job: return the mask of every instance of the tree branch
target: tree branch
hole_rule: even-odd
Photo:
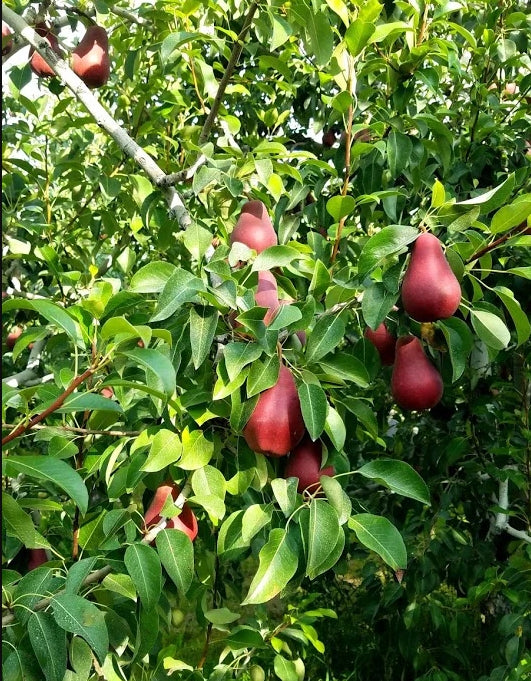
[[[491,243],[477,251],[465,261],[465,265],[478,259],[487,253],[501,245],[514,236],[519,236],[529,234],[531,234],[531,227],[527,227],[526,221],[524,221]]]
[[[135,431],[105,430],[90,429],[86,428],[60,425],[56,426],[49,426],[42,424],[34,424],[31,429],[37,430],[49,428],[50,427],[68,432],[77,433],[81,435],[107,435],[117,437],[135,437],[141,434],[141,430]],[[8,429],[15,428],[17,424],[2,423],[2,429]]]
[[[3,4],[2,9],[2,17],[16,33],[22,36],[29,44],[33,46],[79,101],[83,104],[99,126],[117,143],[119,147],[143,169],[155,186],[159,186],[161,179],[165,177],[165,173],[156,162],[114,119],[100,103],[79,77],[71,70],[66,61],[60,58],[52,49],[47,39],[40,36],[17,14]],[[165,190],[165,197],[169,207],[171,216],[177,219],[183,229],[191,223],[188,212],[181,197],[174,188],[168,186]]]
[[[28,430],[32,428],[60,407],[68,396],[80,385],[100,368],[101,364],[96,364],[89,368],[84,373],[72,380],[72,381],[66,389],[49,407],[39,414],[35,415],[29,422],[20,424],[8,435],[2,439],[2,446],[17,438]]]
[[[507,513],[503,511],[496,512],[496,516],[494,524],[495,529],[499,532],[505,531],[511,536],[531,544],[531,535],[527,532],[523,530],[518,530],[512,527],[509,523],[509,517]],[[498,506],[504,509],[509,509],[508,489],[509,481],[507,477],[507,479],[499,481]]]
[[[26,368],[22,371],[2,379],[2,383],[11,387],[18,387],[22,385],[26,385],[28,381],[34,380],[38,377],[35,371],[39,365],[41,353],[46,341],[45,338],[34,342],[33,348],[31,349]]]

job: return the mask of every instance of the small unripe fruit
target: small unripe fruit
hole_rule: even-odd
[[[262,667],[258,665],[253,665],[250,669],[250,677],[251,681],[265,681],[265,673]]]
[[[172,625],[175,627],[179,627],[183,622],[185,618],[185,615],[183,611],[177,608],[173,608],[171,613],[171,617]]]

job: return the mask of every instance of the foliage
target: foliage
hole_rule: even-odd
[[[109,3],[43,3],[64,48],[73,49],[77,30],[93,16],[110,34],[111,76],[95,97],[174,182],[190,217],[187,228],[168,207],[168,190],[156,184],[59,78],[37,81],[26,63],[8,57],[3,88],[3,334],[20,325],[24,332],[3,355],[3,672],[7,680],[256,679],[262,666],[267,679],[310,679],[386,679],[515,681],[529,674],[531,463],[529,416],[530,140],[529,14],[523,2],[320,1],[204,2]],[[284,460],[252,452],[240,434],[260,393],[275,383],[280,354],[294,374],[307,431],[321,441],[336,472],[315,494],[297,495],[296,480],[283,478]],[[430,412],[405,412],[394,404],[389,391],[391,368],[383,366],[363,331],[385,320],[394,333],[418,335],[444,379],[444,397]],[[419,325],[400,308],[400,287],[413,241],[425,229],[437,234],[463,290],[460,308],[452,318]],[[171,478],[199,521],[197,540],[173,528],[150,534],[142,521],[156,489]],[[265,202],[280,243],[258,254],[228,240],[245,199]],[[285,304],[268,327],[253,295],[259,270],[273,270]],[[29,570],[28,560],[40,548],[47,552],[42,565]],[[26,3],[6,2],[7,7],[28,18]],[[220,94],[220,107],[214,120],[207,119]],[[175,507],[161,509],[162,525]]]

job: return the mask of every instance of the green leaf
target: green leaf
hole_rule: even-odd
[[[403,225],[391,225],[384,228],[369,239],[365,244],[361,252],[358,263],[358,275],[361,280],[374,269],[382,265],[388,257],[401,251],[410,243],[416,239],[419,233],[416,228]]]
[[[298,562],[297,550],[292,539],[284,529],[276,528],[271,531],[267,542],[259,552],[259,567],[251,582],[248,593],[241,605],[247,605],[267,602],[277,595],[286,586],[297,570]]]
[[[164,288],[166,284],[171,277],[177,270],[176,266],[170,263],[161,261],[151,262],[143,267],[132,276],[129,287],[130,291],[138,293],[160,293]]]
[[[334,222],[338,222],[344,217],[353,212],[356,205],[355,199],[351,196],[335,196],[329,199],[326,204],[326,210],[332,217]]]
[[[436,325],[442,330],[446,340],[452,365],[452,382],[455,382],[463,373],[467,365],[467,360],[471,352],[474,345],[474,340],[473,335],[468,326],[464,321],[455,317],[437,321]]]
[[[346,523],[351,514],[352,504],[350,498],[344,490],[338,480],[329,476],[321,476],[320,482],[327,498],[330,503],[334,508],[337,514],[340,526]]]
[[[187,426],[182,433],[182,440],[183,452],[178,464],[180,469],[185,470],[195,470],[206,466],[210,461],[214,454],[214,443],[206,437],[202,430],[192,430],[191,432]]]
[[[296,478],[276,478],[271,481],[271,487],[276,500],[280,507],[285,517],[287,518],[292,514],[295,509],[296,503],[298,479]]]
[[[270,46],[270,50],[273,51],[284,44],[292,34],[292,29],[290,24],[281,17],[275,14],[271,13],[270,18],[273,30]]]
[[[294,325],[303,318],[301,310],[293,305],[282,304],[276,312],[275,316],[268,326],[269,331],[281,330],[282,329]]]
[[[228,376],[230,381],[234,380],[245,366],[260,357],[263,351],[261,347],[256,343],[248,343],[235,342],[226,344],[224,351],[225,364]]]
[[[274,665],[273,665],[276,676],[282,681],[298,681],[299,678],[297,672],[294,662],[285,658],[281,654],[276,654],[274,658]]]
[[[526,221],[531,213],[531,194],[527,194],[519,197],[516,201],[508,205],[503,206],[494,214],[491,221],[490,230],[491,234],[497,234],[508,230]]]
[[[339,451],[343,450],[346,438],[346,428],[342,418],[334,408],[328,405],[328,407],[325,425],[325,431],[330,438],[335,448]]]
[[[336,545],[339,534],[342,533],[335,508],[326,501],[321,499],[313,499],[310,504],[309,513],[301,517],[301,525],[307,556],[306,575],[312,580],[321,573],[320,566],[323,565]]]
[[[375,439],[378,437],[378,425],[373,407],[365,400],[358,398],[347,398],[342,400],[342,403],[356,416],[359,421],[366,429],[369,434]]]
[[[66,633],[56,622],[51,614],[46,612],[34,612],[28,622],[28,634],[31,645],[47,681],[63,681],[67,667],[67,650]]]
[[[187,534],[177,529],[165,529],[158,533],[155,540],[158,553],[163,566],[177,588],[178,592],[182,597],[186,594],[192,583],[194,571],[194,554],[192,542]]]
[[[85,558],[78,561],[71,566],[68,571],[65,583],[64,592],[72,594],[77,594],[84,581],[94,568],[97,561],[97,557],[88,557],[90,558]]]
[[[284,245],[276,245],[268,248],[261,252],[256,258],[252,267],[252,271],[258,271],[269,270],[276,267],[283,267],[288,265],[295,260],[302,257],[301,253],[296,249],[290,246]]]
[[[170,277],[166,283],[160,295],[155,312],[150,321],[152,322],[164,320],[171,316],[185,303],[193,301],[199,291],[205,290],[205,286],[202,280],[183,269],[177,268]]]
[[[307,52],[311,55],[317,66],[322,66],[327,65],[332,55],[334,44],[334,36],[326,14],[323,12],[315,12],[304,2],[301,1],[296,3],[292,3],[292,12],[295,19],[304,31]]]
[[[229,624],[240,619],[241,615],[238,613],[231,612],[228,608],[224,607],[221,608],[211,609],[204,612],[205,618],[210,622],[218,626]]]
[[[5,492],[2,492],[2,519],[6,527],[6,532],[9,536],[16,537],[22,542],[25,547],[29,549],[36,548],[49,548],[50,544],[35,528],[31,516],[24,511],[13,497]]]
[[[142,603],[147,610],[153,609],[157,603],[162,592],[162,571],[160,559],[156,551],[151,547],[137,542],[128,546],[125,552],[124,559],[125,565],[128,572],[135,585]]]
[[[362,311],[363,317],[368,326],[375,329],[382,323],[397,301],[399,293],[390,293],[384,284],[380,282],[375,282],[364,291],[362,301]]]
[[[325,392],[321,386],[313,383],[312,384],[302,383],[298,388],[298,393],[304,422],[312,440],[314,441],[320,436],[324,429],[326,421],[328,404]]]
[[[515,176],[513,172],[499,185],[488,191],[477,195],[470,199],[458,202],[454,206],[480,206],[482,214],[486,214],[498,208],[504,204],[512,193],[515,185]]]
[[[88,506],[88,491],[80,475],[62,460],[40,456],[9,456],[3,463],[4,476],[15,477],[20,473],[39,480],[53,483],[64,491],[76,504],[84,516]]]
[[[118,353],[123,354],[136,364],[139,365],[152,372],[160,381],[167,397],[170,397],[175,392],[176,378],[175,370],[170,359],[157,350],[146,348],[134,348],[125,352]]]
[[[70,413],[82,411],[91,411],[95,410],[119,413],[123,413],[123,409],[116,401],[106,398],[101,395],[87,392],[88,393],[74,393],[68,396],[60,407],[54,410],[57,413]]]
[[[518,340],[517,347],[525,343],[528,339],[531,333],[531,325],[527,314],[523,311],[519,302],[515,299],[512,291],[504,286],[495,286],[493,289],[505,306],[511,317],[515,326]]]
[[[280,359],[276,353],[269,357],[266,357],[265,361],[256,360],[251,366],[247,380],[246,389],[248,399],[249,398],[271,387],[277,383],[280,369]]]
[[[182,445],[178,434],[166,429],[160,429],[153,438],[147,459],[140,469],[147,472],[157,472],[162,470],[171,464],[177,462],[181,458],[182,450]]]
[[[327,374],[345,381],[351,381],[362,387],[368,387],[370,381],[370,377],[366,368],[362,361],[356,357],[347,353],[338,352],[333,355],[320,359],[319,364],[319,368]]]
[[[191,480],[192,487],[196,495],[211,495],[222,500],[225,498],[226,490],[226,483],[225,479],[220,471],[212,466],[206,466],[201,469],[194,471]]]
[[[407,552],[402,538],[396,527],[388,520],[383,517],[364,513],[351,516],[348,522],[349,528],[355,532],[359,542],[369,549],[375,552],[394,570],[403,569],[407,568]]]
[[[40,600],[51,595],[54,591],[64,584],[63,580],[55,576],[52,568],[43,566],[32,570],[22,577],[17,585],[13,596],[14,608],[14,612],[17,620],[24,625],[27,623],[28,619],[31,615],[35,604]]]
[[[488,346],[498,350],[504,349],[510,343],[510,333],[504,322],[496,314],[483,310],[471,310],[471,319],[472,325],[475,331],[480,338]]]
[[[51,601],[53,616],[58,625],[66,631],[82,637],[90,646],[101,664],[103,663],[109,647],[109,637],[103,613],[91,602],[79,596],[71,594],[58,594]]]
[[[184,233],[183,240],[184,244],[187,249],[196,260],[201,260],[212,243],[212,234],[206,229],[202,227],[196,222],[192,222],[186,229]]]
[[[51,323],[63,330],[71,339],[75,344],[82,348],[86,347],[85,346],[78,323],[62,308],[47,300],[29,300],[18,298],[5,301],[2,305],[2,310],[4,313],[14,309],[22,309],[33,310],[41,315]]]
[[[356,19],[348,28],[345,34],[345,40],[349,53],[354,57],[358,56],[366,46],[368,43],[375,30],[375,24]]]
[[[323,315],[316,323],[307,341],[305,353],[308,363],[312,363],[316,362],[330,352],[343,340],[346,327],[345,321],[343,315],[330,316],[332,315]]]
[[[420,475],[407,463],[403,461],[391,459],[377,459],[366,464],[356,471],[358,473],[370,479],[375,479],[397,494],[417,500],[427,505],[431,505],[429,490],[426,484]]]
[[[225,645],[231,648],[231,650],[241,650],[247,648],[259,648],[264,647],[264,641],[259,631],[249,626],[242,625],[232,629],[231,632],[224,640]]]
[[[136,602],[137,600],[137,592],[133,582],[129,575],[121,573],[110,574],[105,577],[102,582],[102,586],[112,592]]]
[[[396,130],[392,130],[388,137],[387,144],[387,152],[389,168],[393,178],[396,178],[408,165],[413,149],[413,145],[411,139],[406,135]]]
[[[210,351],[215,334],[219,316],[219,312],[214,308],[206,306],[190,307],[190,318],[189,322],[190,338],[194,368],[198,369],[203,363]]]
[[[437,178],[432,185],[432,190],[431,207],[438,208],[444,204],[446,199],[446,195],[444,186]]]
[[[271,522],[273,510],[272,509],[272,504],[265,505],[257,504],[253,504],[246,509],[243,514],[241,535],[244,542],[249,543],[251,540],[260,530]]]

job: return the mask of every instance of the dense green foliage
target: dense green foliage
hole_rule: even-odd
[[[132,3],[99,1],[43,3],[46,20],[55,24],[64,51],[72,50],[92,16],[110,34],[110,81],[92,94],[166,174],[180,173],[174,187],[188,209],[184,218],[167,207],[173,195],[155,183],[59,78],[37,80],[26,61],[7,56],[3,86],[3,394],[3,674],[6,681],[185,680],[368,681],[517,681],[531,674],[531,431],[530,426],[531,130],[530,17],[525,2],[379,0],[203,1]],[[298,495],[296,479],[283,477],[285,459],[252,452],[241,433],[259,396],[277,381],[281,359],[293,372],[307,432],[322,443],[337,476],[321,478],[322,493]],[[413,242],[423,230],[437,235],[463,292],[456,315],[421,325],[401,308],[400,288]],[[397,406],[390,393],[391,369],[363,333],[384,321],[396,336],[415,334],[445,382],[442,400],[430,410],[410,412]],[[172,528],[149,536],[143,520],[157,487],[171,478],[199,522],[197,539]],[[229,238],[247,199],[261,199],[273,221],[279,244],[257,254]],[[254,299],[258,271],[272,270],[285,303],[269,326]],[[5,6],[31,22],[25,2],[6,2]],[[222,101],[213,121],[206,119],[220,93]],[[167,502],[159,515],[171,517],[176,508]],[[6,340],[15,326],[21,333],[14,343]]]

